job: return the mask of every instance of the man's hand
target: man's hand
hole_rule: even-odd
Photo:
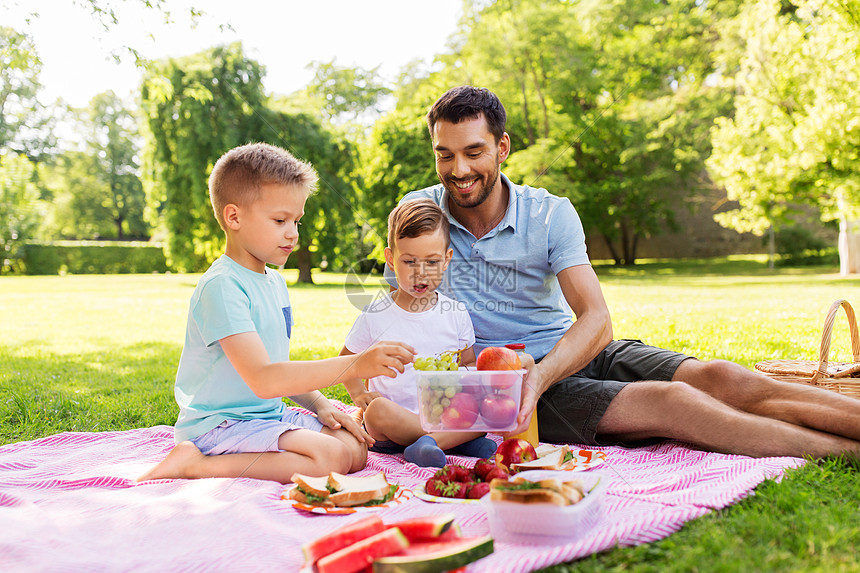
[[[369,447],[373,445],[375,441],[364,429],[353,416],[342,411],[326,400],[327,404],[319,404],[316,413],[320,421],[327,427],[335,430],[343,428]]]
[[[513,430],[504,434],[504,436],[512,436],[523,432],[528,428],[532,415],[534,414],[537,402],[544,390],[544,382],[539,366],[535,364],[533,357],[527,354],[522,354],[521,359],[523,366],[527,371],[523,384],[521,398],[521,405],[517,420],[517,427]]]
[[[381,394],[377,392],[366,391],[357,394],[351,397],[355,405],[361,408],[362,412],[366,410],[370,402],[377,398],[381,397]]]

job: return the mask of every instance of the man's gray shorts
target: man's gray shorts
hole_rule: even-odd
[[[680,363],[691,357],[684,354],[646,345],[636,340],[617,340],[610,343],[595,359],[579,372],[554,384],[540,398],[537,408],[540,440],[551,442],[572,442],[592,446],[609,444],[597,440],[596,429],[610,403],[622,388],[629,383],[646,380],[667,381],[671,380]]]

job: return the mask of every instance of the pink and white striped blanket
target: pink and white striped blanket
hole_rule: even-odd
[[[283,486],[275,482],[245,479],[159,480],[136,484],[133,479],[159,460],[173,447],[173,430],[169,425],[118,432],[66,433],[0,447],[0,563],[4,572],[110,572],[297,571],[303,566],[300,545],[363,515],[359,513],[347,516],[315,515],[296,510],[280,498]],[[605,514],[595,527],[563,545],[519,545],[496,542],[493,554],[470,565],[468,572],[522,572],[572,560],[616,546],[630,546],[660,539],[678,530],[685,522],[740,500],[764,479],[780,477],[785,469],[803,465],[800,458],[752,458],[701,452],[674,442],[636,449],[605,447],[606,460],[599,470],[615,477],[604,501]],[[465,536],[488,535],[487,519],[479,505],[434,504],[415,498],[379,512],[386,522],[422,515],[454,512]],[[384,470],[390,481],[412,488],[422,484],[434,471],[406,463],[401,456],[370,454],[366,473]],[[472,465],[475,459],[450,457],[448,462]]]

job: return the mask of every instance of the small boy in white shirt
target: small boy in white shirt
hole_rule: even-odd
[[[266,265],[283,265],[296,245],[305,202],[318,180],[313,168],[279,147],[258,143],[238,147],[224,154],[215,165],[209,179],[210,197],[216,218],[226,235],[225,253],[200,278],[190,302],[185,342],[176,375],[175,394],[180,410],[175,427],[176,446],[138,481],[169,478],[246,477],[287,482],[295,472],[314,476],[359,471],[366,463],[367,444],[374,442],[353,418],[330,403],[317,389],[355,377],[394,376],[413,360],[414,350],[399,342],[379,342],[357,357],[340,357],[311,361],[289,361],[289,351],[293,314],[284,278]],[[316,415],[287,409],[282,398],[287,395]]]
[[[380,339],[408,341],[420,356],[432,356],[443,352],[464,349],[460,354],[460,365],[475,363],[473,346],[475,339],[472,323],[465,307],[454,300],[436,291],[453,254],[449,246],[449,221],[438,205],[428,199],[404,202],[391,212],[388,222],[388,246],[385,250],[386,262],[397,277],[398,289],[367,306],[358,318],[347,336],[341,355],[359,354]],[[407,461],[426,467],[443,467],[446,463],[445,451],[481,458],[491,457],[496,449],[496,443],[480,433],[446,432],[424,433],[417,413],[418,392],[414,367],[410,364],[395,378],[371,377],[366,388],[362,379],[354,379],[344,383],[355,404],[363,409],[365,430],[377,441],[370,450],[385,453],[402,453]]]

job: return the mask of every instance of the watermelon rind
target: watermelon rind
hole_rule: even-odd
[[[388,524],[388,527],[397,527],[405,536],[412,543],[437,539],[449,530],[454,523],[455,515],[451,513],[434,515],[411,518]]]
[[[362,540],[384,531],[386,527],[379,515],[372,515],[348,524],[302,546],[302,551],[304,555],[306,565],[311,565],[320,559],[328,555]]]
[[[420,545],[410,547],[406,554],[389,556],[376,559],[373,563],[373,573],[441,573],[462,567],[488,555],[493,552],[493,538],[489,536],[426,544],[428,552],[420,552]]]
[[[377,559],[399,553],[409,546],[409,542],[399,529],[392,528],[352,544],[322,558],[316,562],[315,566],[317,573],[356,573],[363,570]]]

